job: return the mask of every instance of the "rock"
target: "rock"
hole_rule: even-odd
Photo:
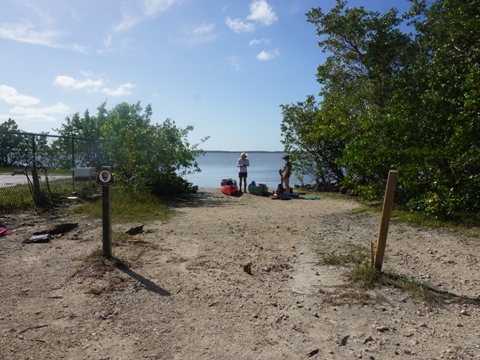
[[[243,265],[243,268],[244,272],[249,273],[247,274],[252,275],[252,271],[251,266],[252,268],[252,263],[250,260],[248,263]]]
[[[143,226],[145,225],[141,225],[139,226],[130,228],[130,229],[125,232],[129,235],[135,235],[143,232]]]
[[[57,225],[52,229],[47,232],[51,235],[55,235],[59,234],[63,235],[68,232],[72,230],[77,227],[78,227],[78,223],[63,223],[65,224],[61,224]]]

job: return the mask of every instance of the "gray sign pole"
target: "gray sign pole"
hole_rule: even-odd
[[[112,256],[111,231],[111,199],[110,186],[102,186],[102,215],[103,237],[103,253],[104,257],[111,258]]]
[[[108,258],[112,258],[112,247],[111,218],[111,199],[110,184],[105,182],[101,178],[98,182],[102,185],[102,217],[103,239],[103,253],[104,257]],[[107,170],[106,174],[111,177],[110,167],[104,166],[101,171],[99,175],[101,175],[103,170]]]

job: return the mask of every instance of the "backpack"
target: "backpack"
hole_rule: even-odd
[[[275,192],[277,195],[281,195],[281,194],[285,193],[286,190],[285,189],[281,183],[280,184],[279,183]]]

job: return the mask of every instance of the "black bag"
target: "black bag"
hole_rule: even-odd
[[[278,184],[277,188],[275,192],[277,195],[281,195],[281,194],[285,193],[286,190],[285,189],[282,184]]]

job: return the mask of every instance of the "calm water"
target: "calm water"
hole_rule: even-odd
[[[196,174],[186,176],[186,179],[201,188],[216,188],[220,186],[220,182],[222,178],[232,178],[238,180],[238,169],[236,165],[239,157],[239,153],[208,152],[203,156],[199,157],[197,160],[202,171]],[[266,183],[269,188],[276,188],[280,180],[279,169],[284,166],[283,152],[269,152],[267,153],[259,152],[248,153],[250,162],[248,172],[247,185],[252,181]],[[293,174],[290,180],[290,185],[300,184]]]

